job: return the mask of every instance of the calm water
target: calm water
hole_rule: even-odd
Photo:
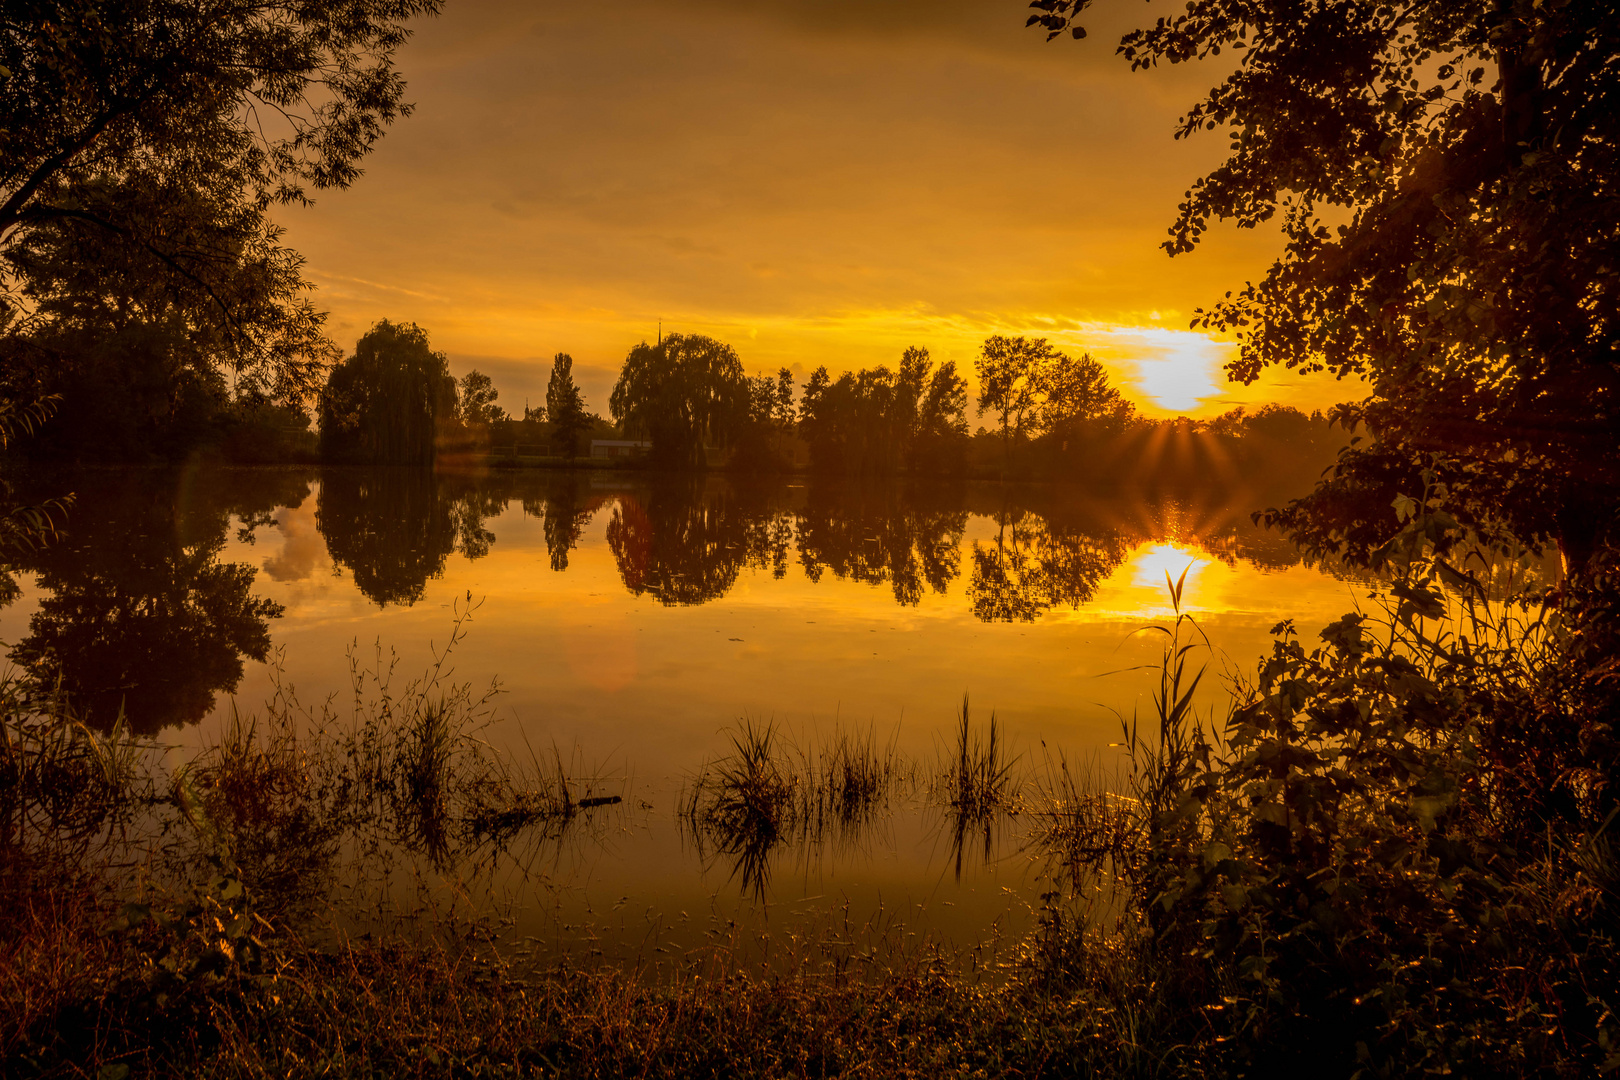
[[[349,692],[349,653],[396,650],[402,674],[419,672],[448,637],[456,610],[472,608],[466,638],[451,655],[455,679],[501,685],[488,743],[524,762],[557,747],[572,773],[622,797],[556,843],[536,844],[516,863],[489,870],[514,918],[513,934],[544,953],[647,957],[730,933],[795,925],[794,920],[885,919],[890,938],[929,934],[966,944],[1020,932],[1041,886],[1037,863],[1011,831],[958,866],[940,817],[919,794],[840,843],[784,845],[769,857],[764,881],[740,881],[735,862],[696,843],[677,824],[681,791],[742,720],[771,721],[804,746],[841,729],[870,731],[923,771],[943,753],[965,693],[979,722],[994,713],[1027,765],[1057,753],[1105,767],[1117,760],[1120,718],[1147,706],[1158,641],[1134,631],[1170,615],[1164,576],[1186,574],[1185,601],[1214,645],[1213,670],[1250,671],[1283,617],[1312,629],[1352,608],[1365,589],[1301,563],[1291,547],[1250,524],[1248,513],[1288,494],[1238,487],[1152,494],[990,485],[932,489],[796,481],[755,486],[598,472],[436,476],[406,471],[105,470],[37,478],[37,494],[76,492],[68,529],[60,544],[22,559],[1,583],[0,634],[14,664],[66,687],[96,723],[124,709],[135,727],[186,754],[216,739],[230,704],[250,713],[271,693],[273,666],[306,703]],[[1206,703],[1218,707],[1223,691],[1211,678]]]

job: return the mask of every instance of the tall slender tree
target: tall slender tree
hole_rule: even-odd
[[[546,418],[552,426],[554,440],[561,448],[564,457],[571,460],[577,455],[579,435],[592,427],[592,420],[585,408],[581,392],[574,381],[571,371],[573,361],[569,354],[560,352],[555,355],[546,393]]]

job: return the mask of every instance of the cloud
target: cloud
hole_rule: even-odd
[[[514,395],[544,383],[554,351],[569,351],[583,368],[614,373],[630,346],[664,328],[715,334],[737,345],[751,368],[888,363],[909,343],[967,362],[985,328],[1012,325],[1134,325],[1150,310],[1187,313],[1262,270],[1278,246],[1274,236],[1216,228],[1197,255],[1170,260],[1157,248],[1186,186],[1225,152],[1221,139],[1172,141],[1174,119],[1217,75],[1196,65],[1133,76],[1106,42],[1123,24],[1092,23],[1090,41],[1047,44],[1024,24],[1022,1],[940,0],[675,0],[611,5],[490,0],[425,20],[399,60],[418,111],[387,134],[354,190],[324,196],[315,209],[283,211],[289,242],[304,252],[343,345],[380,317],[419,322],[452,357],[502,362]],[[1153,386],[1152,368],[1121,368],[1122,376]]]

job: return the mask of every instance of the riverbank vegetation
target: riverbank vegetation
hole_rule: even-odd
[[[1384,600],[1309,637],[1285,623],[1258,671],[1237,677],[1219,714],[1191,704],[1213,661],[1188,615],[1166,624],[1149,713],[1123,721],[1126,769],[1082,771],[1006,750],[995,727],[961,714],[954,744],[911,762],[860,733],[795,746],[769,725],[741,724],[730,752],[694,778],[680,811],[745,889],[758,889],[773,860],[856,834],[907,791],[920,792],[963,851],[994,823],[1051,869],[1033,936],[987,968],[942,941],[920,944],[881,927],[841,928],[780,943],[759,963],[744,941],[718,942],[647,970],[533,966],[464,913],[437,927],[359,936],[332,905],[331,883],[363,848],[409,852],[463,877],[511,847],[552,842],[574,821],[618,806],[555,762],[521,769],[484,749],[475,734],[483,698],[435,673],[391,693],[386,661],[359,668],[353,717],[290,725],[291,697],[234,724],[193,762],[164,762],[123,728],[97,735],[57,701],[5,688],[4,884],[14,912],[3,933],[7,1056],[29,1075],[107,1068],[190,1073],[402,1068],[414,1075],[605,1074],[632,1066],[658,1075],[858,1071],[1130,1076],[1350,1074],[1589,1075],[1616,1063],[1613,807],[1613,679],[1590,666],[1620,632],[1614,605],[1590,602],[1611,578],[1530,601],[1444,588],[1448,563],[1432,541],[1437,510],[1425,506],[1405,522]]]

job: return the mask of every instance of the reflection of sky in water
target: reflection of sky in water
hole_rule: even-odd
[[[967,515],[958,573],[941,592],[924,583],[915,606],[897,605],[892,583],[852,581],[826,569],[812,582],[790,541],[784,576],[744,566],[723,596],[698,606],[665,606],[653,596],[628,593],[607,534],[613,494],[586,520],[565,572],[552,571],[543,512],[514,498],[482,520],[494,542],[480,559],[452,553],[414,604],[381,606],[360,594],[349,569],[335,566],[317,523],[314,490],[298,507],[277,509],[249,543],[228,528],[220,560],[259,568],[253,591],[286,607],[270,628],[287,680],[306,704],[346,698],[350,648],[369,658],[374,641],[399,652],[401,681],[419,672],[447,636],[456,604],[477,603],[467,638],[452,658],[454,680],[482,685],[499,678],[498,722],[480,737],[524,762],[557,746],[578,772],[625,778],[632,814],[604,818],[606,834],[565,857],[543,860],[547,888],[529,897],[535,934],[588,925],[626,941],[654,920],[668,932],[683,909],[695,928],[722,909],[729,920],[745,909],[723,860],[703,868],[675,827],[673,808],[691,774],[725,747],[725,730],[744,718],[775,721],[801,742],[846,726],[869,727],[915,760],[936,761],[965,693],[980,723],[994,712],[1020,754],[1062,750],[1072,760],[1114,760],[1120,718],[1149,707],[1151,673],[1131,669],[1157,660],[1159,641],[1131,632],[1170,613],[1165,581],[1187,571],[1184,601],[1223,657],[1214,667],[1248,670],[1269,647],[1268,628],[1284,617],[1322,626],[1354,605],[1348,584],[1299,565],[1272,571],[1201,546],[1188,522],[1199,515],[1122,506],[1102,514],[1133,536],[1083,605],[1053,605],[1032,622],[981,623],[969,604],[970,548],[1034,551],[1044,525],[1038,516],[1003,522],[984,514]],[[970,866],[960,883],[948,872],[938,822],[908,809],[860,849],[779,856],[770,896],[779,905],[810,897],[896,911],[926,905],[929,927],[982,928],[1028,890],[1027,860],[1007,848],[990,867]],[[248,714],[272,691],[268,668],[249,662],[235,701]],[[0,640],[18,641],[35,606],[27,577],[24,597],[0,613]],[[196,746],[216,737],[209,720],[197,728],[165,732],[163,741]],[[1200,692],[1205,707],[1219,706],[1223,690],[1209,678]],[[1241,516],[1207,510],[1205,520],[1241,520]]]

